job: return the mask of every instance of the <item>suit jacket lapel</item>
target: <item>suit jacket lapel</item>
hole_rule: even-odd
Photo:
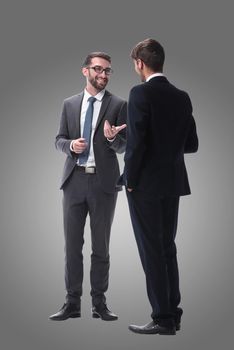
[[[78,94],[74,104],[74,109],[75,113],[74,117],[75,119],[75,123],[76,137],[79,138],[80,136],[80,121],[81,107],[84,94],[83,92],[79,94]]]
[[[101,107],[98,118],[96,125],[95,132],[96,132],[105,114],[107,108],[111,100],[111,94],[107,91],[106,91],[104,96],[103,99]]]

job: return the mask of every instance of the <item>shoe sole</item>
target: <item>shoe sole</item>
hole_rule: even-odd
[[[104,317],[103,319],[101,315],[95,312],[93,312],[92,315],[93,318],[98,319],[100,318],[101,319],[105,321],[114,321],[118,319],[118,318],[104,319]]]
[[[70,318],[80,318],[81,316],[81,314],[76,314],[72,315],[68,316],[70,317],[62,318],[49,318],[49,320],[56,321],[64,321]]]
[[[176,335],[176,332],[169,332],[171,333],[167,332],[163,333],[161,332],[153,333],[155,332],[150,332],[144,333],[146,332],[140,332],[131,330],[132,332],[136,334],[147,335],[158,335],[156,334],[161,335]]]
[[[72,315],[68,318],[80,318],[81,316],[81,314],[74,314],[76,315]]]
[[[161,335],[176,335],[176,331],[169,331],[171,332],[167,331],[163,332],[161,331],[157,332],[151,331],[146,332],[142,331],[142,332],[138,330],[133,329],[129,327],[128,328],[129,330],[136,334],[140,334],[149,335],[155,334],[156,336],[156,334]]]

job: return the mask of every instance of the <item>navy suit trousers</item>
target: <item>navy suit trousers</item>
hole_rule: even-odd
[[[175,241],[177,225],[179,202],[179,197],[172,197],[156,198],[152,195],[144,192],[134,190],[130,192],[127,191],[127,195],[131,219],[141,261],[146,277],[147,292],[150,303],[152,307],[152,318],[155,320],[172,319],[176,319],[177,313],[183,311],[177,307],[180,302],[179,277],[177,259],[177,253]]]

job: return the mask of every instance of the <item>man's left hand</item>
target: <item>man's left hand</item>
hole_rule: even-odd
[[[122,126],[111,126],[110,123],[106,120],[105,119],[104,130],[104,136],[109,139],[111,139],[115,138],[115,137],[122,129],[126,128],[127,125],[125,124],[120,125]]]

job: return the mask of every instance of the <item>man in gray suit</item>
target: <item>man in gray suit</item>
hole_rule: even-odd
[[[109,263],[109,246],[110,234],[118,192],[122,188],[116,184],[119,177],[119,166],[116,154],[124,152],[126,141],[125,133],[127,108],[125,101],[105,90],[107,83],[112,72],[110,56],[102,52],[93,52],[86,57],[82,68],[82,72],[86,79],[86,87],[82,93],[65,99],[63,106],[59,131],[55,143],[58,150],[64,152],[67,156],[64,168],[61,187],[63,191],[63,208],[65,243],[65,283],[67,292],[65,305],[55,314],[50,316],[50,320],[64,320],[81,316],[81,303],[83,272],[83,255],[82,255],[84,228],[88,213],[90,218],[92,248],[90,276],[92,304],[92,317],[108,321],[115,320],[119,318],[107,308],[105,293],[108,287]]]

